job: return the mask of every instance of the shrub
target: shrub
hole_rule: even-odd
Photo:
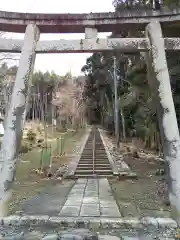
[[[27,133],[27,140],[31,141],[35,141],[36,139],[36,133],[32,131],[34,130],[30,129],[29,129]]]
[[[67,130],[67,128],[63,126],[57,126],[56,129],[57,132],[66,132]]]
[[[44,141],[44,139],[42,138],[38,139],[37,140],[37,145],[36,143],[37,147],[41,147],[43,145]]]
[[[31,149],[32,151],[32,146],[29,146],[31,145],[26,142],[21,142],[21,145],[19,153],[26,153],[30,151]]]
[[[43,127],[39,126],[38,125],[37,130],[41,135],[42,131],[42,128]]]

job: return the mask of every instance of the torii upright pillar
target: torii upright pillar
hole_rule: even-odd
[[[176,219],[180,223],[180,138],[176,115],[172,94],[168,69],[164,44],[164,40],[162,36],[162,32],[161,27],[159,22],[154,21],[147,25],[146,30],[146,35],[149,39],[150,45],[150,49],[148,54],[149,58],[149,64],[152,64],[151,69],[153,85],[154,90],[156,95],[155,98],[158,108],[158,115],[161,133],[161,137],[163,146],[163,150],[168,172],[168,184],[169,198],[172,209],[172,217]]]
[[[32,75],[34,67],[35,59],[35,53],[36,45],[39,39],[39,29],[34,24],[29,24],[26,28],[25,36],[18,69],[14,86],[11,101],[9,110],[7,116],[4,135],[0,153],[0,216],[6,215],[6,207],[8,199],[11,197],[11,185],[14,180],[16,169],[16,164],[18,153],[20,147],[23,130],[25,120],[29,91],[31,84]]]

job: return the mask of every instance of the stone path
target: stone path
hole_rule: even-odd
[[[102,178],[104,179],[78,179],[76,183],[73,187],[69,194],[65,203],[60,212],[59,216],[62,217],[69,217],[67,216],[80,217],[121,217],[119,210],[112,194],[111,188],[106,178]]]

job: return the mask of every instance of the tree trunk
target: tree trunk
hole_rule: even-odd
[[[121,117],[122,123],[123,137],[123,141],[126,142],[126,132],[125,121],[123,109],[121,107]]]

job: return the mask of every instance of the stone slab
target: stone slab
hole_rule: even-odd
[[[108,201],[104,200],[100,200],[100,206],[103,207],[117,207],[117,205],[115,201],[110,201],[106,200]]]
[[[100,209],[100,205],[102,209],[103,208],[106,208],[102,214],[102,216],[109,216],[113,217],[113,213],[115,218],[116,216],[120,217],[121,215],[119,212],[118,208],[111,191],[107,178],[102,178],[104,179],[90,179],[86,180],[82,179],[77,180],[77,181],[70,192],[64,205],[64,206],[60,212],[60,216],[65,216],[69,217],[74,216],[81,216],[100,217],[101,214]],[[108,209],[108,208],[112,208],[111,215]],[[100,187],[101,189],[100,194],[99,191]],[[78,213],[79,210],[79,215]]]
[[[80,198],[68,198],[68,200],[66,201],[64,206],[80,206],[82,202],[82,199]]]
[[[107,208],[103,207],[100,207],[100,212],[102,217],[121,217],[121,215],[117,207],[105,207]]]
[[[15,228],[20,226],[29,228],[29,226],[33,225],[33,227],[38,226],[58,227],[76,228],[83,225],[85,228],[89,228],[112,229],[128,229],[128,231],[131,229],[146,229],[153,226],[153,229],[163,229],[163,231],[167,229],[171,230],[172,229],[176,229],[178,225],[176,221],[170,218],[156,218],[148,217],[140,219],[136,218],[124,218],[118,217],[120,218],[99,217],[93,218],[95,217],[64,217],[58,216],[60,217],[53,216],[55,217],[43,216],[21,216],[11,215],[11,216],[0,219],[0,230],[3,227],[9,227]]]
[[[70,206],[66,205],[68,206],[65,205],[62,209],[59,215],[60,216],[77,216],[75,217],[79,216],[80,209],[80,205],[78,206]]]
[[[99,198],[97,197],[91,196],[93,197],[84,197],[82,203],[85,204],[99,204]]]
[[[99,196],[97,191],[85,191],[84,196],[85,197],[89,197],[93,196],[94,197],[98,197]]]
[[[84,204],[81,206],[81,210],[80,215],[81,217],[86,216],[100,217],[100,212],[99,205],[97,204],[90,204],[92,205],[88,204]]]

